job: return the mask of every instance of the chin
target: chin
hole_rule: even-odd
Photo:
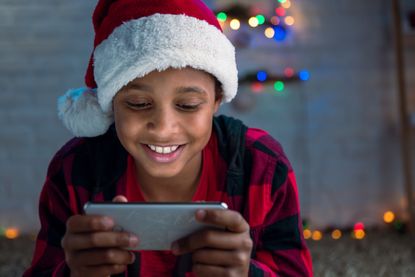
[[[144,168],[144,169],[148,175],[152,176],[154,178],[172,178],[176,176],[180,173],[180,170],[173,168],[163,168],[163,166],[157,166],[149,168]]]

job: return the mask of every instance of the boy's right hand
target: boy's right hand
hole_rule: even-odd
[[[135,247],[138,243],[138,238],[135,236],[126,232],[119,232],[113,231],[114,223],[112,219],[104,216],[90,215],[74,215],[67,220],[66,231],[61,243],[65,253],[65,259],[73,277],[84,276],[107,276],[124,272],[129,264],[134,263],[135,255],[124,248]]]

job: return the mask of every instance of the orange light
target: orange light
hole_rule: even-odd
[[[304,229],[303,234],[304,238],[306,239],[310,239],[312,236],[312,232],[308,229]]]
[[[272,38],[274,37],[275,33],[274,29],[271,27],[269,27],[265,29],[265,33],[264,31],[266,37],[271,39]]]
[[[387,223],[391,223],[393,222],[395,218],[395,214],[391,211],[387,211],[386,213],[385,211],[383,218],[386,224]]]
[[[321,232],[317,230],[313,232],[312,235],[312,239],[316,241],[317,241],[321,240],[323,236],[322,232]]]
[[[292,26],[295,22],[294,18],[292,16],[288,16],[286,17],[285,18],[285,24],[289,25],[287,26]]]
[[[249,17],[248,23],[250,26],[254,28],[258,26],[259,24],[258,18],[256,17],[251,17],[250,19]]]
[[[230,25],[231,29],[236,30],[238,30],[240,27],[240,21],[237,19],[232,19],[230,23]]]
[[[336,229],[334,230],[333,230],[331,235],[334,240],[340,239],[342,235],[342,232],[340,230]]]
[[[9,239],[14,239],[18,237],[20,233],[18,229],[16,228],[7,228],[5,231],[5,237]]]
[[[291,2],[288,0],[281,4],[282,7],[286,9],[287,9],[291,7]]]
[[[365,231],[363,230],[358,230],[354,231],[354,238],[360,240],[364,238],[365,236]]]

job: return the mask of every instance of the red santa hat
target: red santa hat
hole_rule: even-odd
[[[208,72],[217,78],[222,85],[224,96],[223,101],[228,102],[236,95],[238,83],[234,47],[224,34],[213,12],[200,0],[99,0],[93,15],[93,23],[95,32],[94,49],[87,70],[85,78],[86,88],[70,90],[58,99],[58,113],[65,126],[76,136],[92,137],[104,134],[113,122],[112,107],[112,99],[119,90],[137,77],[142,77],[155,70],[162,71],[168,68],[179,68],[190,67]]]

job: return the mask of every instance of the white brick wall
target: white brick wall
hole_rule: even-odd
[[[380,222],[381,213],[387,209],[402,210],[402,185],[399,143],[399,132],[390,9],[388,0],[372,1],[292,0],[293,6],[291,10],[297,21],[294,36],[288,46],[238,51],[241,72],[250,67],[259,66],[278,71],[288,65],[311,70],[311,81],[286,86],[285,98],[264,94],[257,96],[257,107],[247,114],[238,114],[225,105],[221,111],[240,117],[248,124],[266,129],[282,143],[296,171],[304,216],[310,218],[313,225],[349,224],[359,220],[369,223]],[[3,127],[0,132],[0,227],[15,225],[25,230],[38,229],[37,202],[48,164],[52,156],[70,136],[58,120],[56,113],[56,98],[70,88],[83,85],[83,78],[92,45],[91,15],[95,1],[73,0],[12,1],[0,0],[0,123]],[[414,40],[407,40],[406,60],[408,69],[408,86],[412,89],[411,108],[415,109],[414,79]],[[255,4],[261,1],[247,1]]]

